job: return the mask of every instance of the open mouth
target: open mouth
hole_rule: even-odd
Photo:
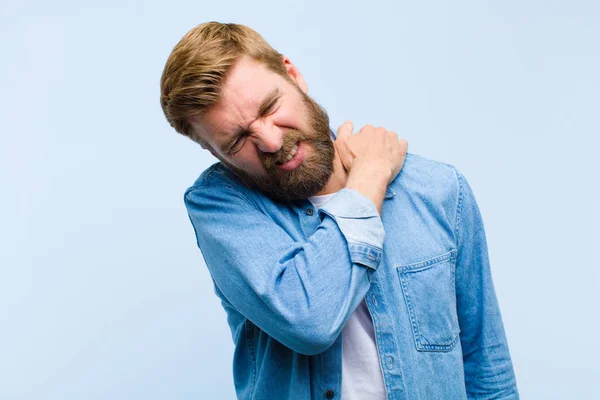
[[[278,168],[286,171],[290,171],[298,167],[304,160],[304,151],[303,147],[304,147],[301,143],[297,143],[291,150],[285,158],[284,162],[277,162],[276,165]]]
[[[285,159],[284,161],[279,161],[276,163],[278,166],[286,163],[292,159],[296,153],[298,149],[299,145],[299,143],[297,143],[288,154]]]

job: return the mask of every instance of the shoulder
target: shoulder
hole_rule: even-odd
[[[449,215],[453,214],[456,210],[460,194],[461,180],[461,174],[455,167],[449,164],[427,158],[422,156],[409,153],[406,157],[402,170],[391,186],[399,198],[414,204],[421,204],[425,205],[430,209],[443,209],[445,214]]]
[[[393,184],[399,185],[407,189],[416,190],[424,190],[429,193],[433,194],[438,191],[444,191],[457,189],[459,184],[460,174],[455,167],[449,164],[427,158],[416,154],[408,153],[405,160],[403,167],[398,177]]]
[[[250,190],[242,184],[231,170],[224,166],[221,162],[217,162],[205,170],[185,192],[184,197],[185,204],[189,208],[192,203],[209,202],[207,203],[237,200],[241,200],[245,201],[251,198]]]
[[[188,191],[200,188],[204,188],[214,186],[235,186],[239,185],[239,181],[231,171],[220,162],[216,162],[201,173],[199,177],[195,181],[188,189]]]

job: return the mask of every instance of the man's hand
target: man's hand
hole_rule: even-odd
[[[382,127],[376,128],[371,125],[366,125],[356,134],[352,134],[353,124],[348,120],[338,128],[335,144],[336,149],[344,167],[348,173],[347,188],[351,188],[370,198],[381,214],[381,207],[387,186],[394,180],[399,173],[405,160],[408,143],[404,139],[399,140],[397,134]]]

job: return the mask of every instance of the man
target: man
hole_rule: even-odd
[[[307,94],[307,85],[294,63],[271,48],[256,32],[244,26],[212,22],[197,26],[185,35],[170,54],[161,79],[161,104],[167,120],[175,129],[208,149],[220,162],[207,169],[185,193],[185,202],[199,245],[226,313],[235,344],[234,381],[239,399],[516,399],[518,394],[504,330],[492,282],[482,221],[473,194],[464,177],[451,166],[406,153],[407,143],[386,129],[366,126],[354,135],[352,123],[343,124],[332,141],[327,115]]]

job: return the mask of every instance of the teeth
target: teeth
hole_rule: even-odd
[[[291,151],[286,158],[287,161],[291,160],[296,153],[297,149],[298,149],[298,145],[296,145]]]

